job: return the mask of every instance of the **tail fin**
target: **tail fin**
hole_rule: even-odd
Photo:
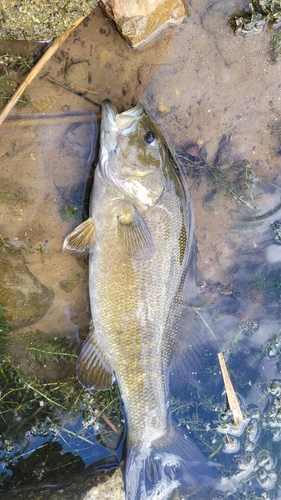
[[[168,499],[173,491],[178,488],[189,488],[199,486],[205,486],[214,481],[216,476],[214,467],[212,463],[208,462],[191,438],[184,434],[182,429],[173,425],[170,432],[160,440],[139,446],[135,445],[131,447],[129,443],[125,471],[125,480],[126,500],[164,500]]]

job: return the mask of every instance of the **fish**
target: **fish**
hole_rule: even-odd
[[[127,500],[167,499],[176,488],[209,484],[214,478],[214,469],[194,442],[172,419],[169,404],[169,378],[174,358],[180,356],[181,346],[182,314],[194,283],[194,259],[195,249],[192,209],[186,179],[168,147],[163,135],[140,104],[119,114],[111,100],[104,100],[102,106],[99,159],[95,171],[89,206],[89,217],[65,238],[63,250],[89,255],[89,292],[92,319],[88,336],[82,345],[77,364],[77,377],[86,389],[107,390],[117,380],[125,410],[128,427],[125,466],[125,491]]]

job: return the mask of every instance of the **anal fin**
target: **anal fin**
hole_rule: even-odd
[[[94,221],[92,217],[91,217],[79,225],[65,238],[63,246],[64,251],[76,252],[82,254],[88,253],[88,251],[92,249],[94,245],[95,241],[95,228]]]
[[[131,205],[129,206],[125,206],[123,211],[118,216],[118,227],[120,236],[124,246],[128,254],[137,260],[148,260],[153,258],[155,251],[153,240],[148,227],[145,221],[135,206]]]
[[[106,358],[99,348],[95,341],[93,333],[93,329],[91,329],[85,341],[84,342],[78,358],[76,370],[77,370],[77,375],[80,382],[85,388],[90,389],[90,388],[94,389],[105,390],[110,388],[114,380],[114,376],[110,365]]]

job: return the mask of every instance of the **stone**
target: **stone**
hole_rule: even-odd
[[[100,0],[100,5],[108,17],[114,20],[119,31],[132,47],[137,48],[141,48],[159,34],[166,27],[172,25],[178,25],[183,21],[187,14],[185,7],[181,0]]]
[[[0,249],[0,272],[1,276],[0,287],[0,304],[3,308],[5,312],[5,321],[7,325],[11,329],[29,325],[34,323],[46,313],[52,304],[54,298],[54,294],[52,290],[45,286],[29,271],[24,258],[20,251],[13,249],[4,250]]]
[[[108,477],[107,481],[97,484],[90,489],[85,496],[83,496],[81,500],[125,500],[124,485],[121,471],[122,470],[118,469],[113,472],[111,476]]]

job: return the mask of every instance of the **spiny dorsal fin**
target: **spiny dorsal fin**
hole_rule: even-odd
[[[128,254],[137,260],[149,260],[153,258],[155,251],[153,240],[151,234],[145,221],[138,211],[136,207],[131,205],[125,207],[123,211],[117,216],[120,236],[123,243]]]
[[[96,345],[92,330],[91,329],[82,347],[77,363],[77,375],[80,382],[84,387],[88,389],[92,388],[102,390],[109,389],[114,381],[114,376],[109,363],[101,352],[98,346]]]
[[[94,221],[91,217],[79,225],[65,238],[63,246],[63,251],[77,252],[81,254],[87,253],[93,248],[95,241],[95,230]]]

